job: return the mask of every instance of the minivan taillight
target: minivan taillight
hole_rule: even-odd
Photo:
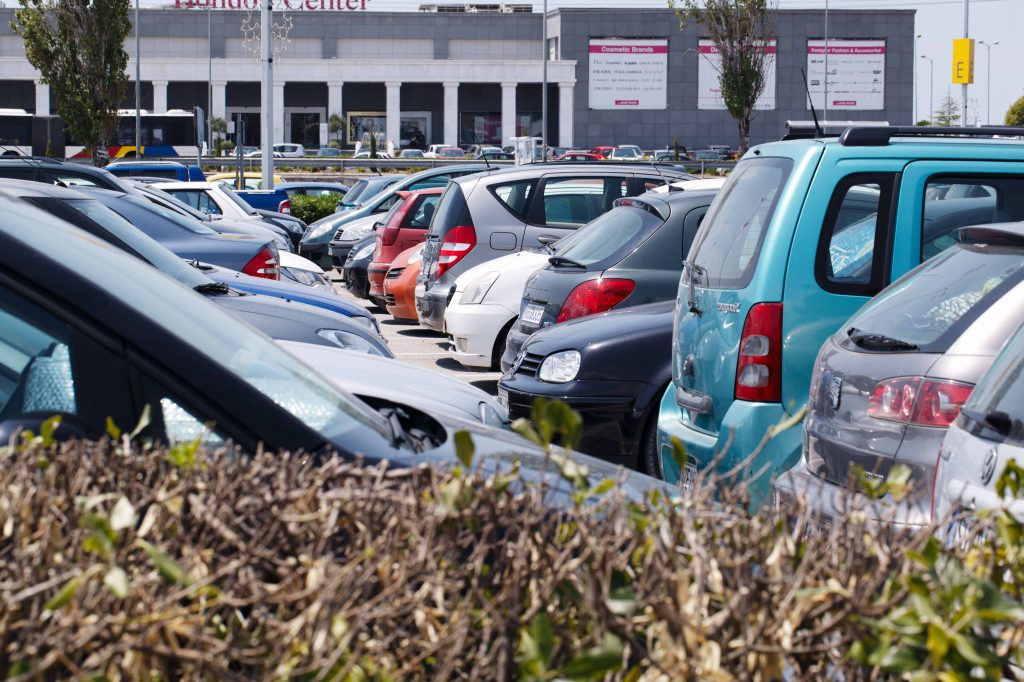
[[[269,247],[264,247],[243,267],[242,272],[251,276],[277,280],[280,278],[280,273],[278,256]]]
[[[782,316],[783,308],[782,303],[757,303],[749,309],[740,342],[735,385],[735,399],[740,400],[763,402],[781,402]]]
[[[609,310],[627,298],[636,289],[634,280],[623,279],[599,278],[597,279],[584,281],[572,290],[560,310],[555,323],[557,323]]]
[[[921,377],[899,377],[879,382],[873,389],[868,402],[868,415],[875,418],[921,426],[947,427],[954,421],[973,390],[974,385],[952,381],[928,379]]]
[[[291,214],[291,209],[290,200],[285,200],[279,203],[278,212],[285,214]]]
[[[385,227],[385,228],[378,233],[380,246],[392,246],[397,240],[400,230],[398,227],[389,227]]]
[[[439,279],[450,269],[469,253],[476,244],[476,233],[473,225],[463,225],[452,228],[443,238],[440,247],[436,265],[435,279]]]

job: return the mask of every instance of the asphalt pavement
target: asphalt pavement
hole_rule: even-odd
[[[450,356],[445,349],[447,341],[444,335],[413,323],[396,320],[383,309],[374,305],[371,301],[354,296],[342,283],[339,279],[332,279],[336,291],[343,297],[356,302],[367,307],[377,320],[384,336],[397,359],[417,366],[435,370],[457,378],[477,387],[494,396],[497,396],[497,382],[501,375],[500,371],[490,371],[464,367]]]

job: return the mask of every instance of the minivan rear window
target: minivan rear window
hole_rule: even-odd
[[[695,239],[690,259],[701,276],[698,285],[720,289],[742,289],[749,284],[753,276],[767,228],[770,223],[780,194],[791,172],[793,163],[790,158],[760,157],[740,161],[708,212]]]
[[[457,183],[450,183],[444,192],[435,212],[429,231],[431,237],[443,238],[447,232],[457,226],[472,225],[471,215],[463,191]]]

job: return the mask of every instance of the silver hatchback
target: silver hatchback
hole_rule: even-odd
[[[775,481],[776,500],[784,504],[802,493],[818,507],[825,522],[843,506],[844,491],[851,483],[854,464],[870,478],[884,480],[895,463],[909,466],[915,493],[899,522],[915,525],[929,523],[937,454],[948,429],[990,363],[1024,319],[1024,222],[960,229],[958,242],[891,285],[868,303],[821,347],[814,367],[804,437],[803,457],[798,465]]]

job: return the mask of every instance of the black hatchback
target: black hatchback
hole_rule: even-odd
[[[572,241],[549,259],[549,264],[531,276],[525,287],[517,326],[509,331],[506,349],[501,359],[501,370],[509,371],[527,338],[537,330],[569,320],[617,308],[675,299],[683,262],[699,225],[716,194],[716,190],[701,190],[619,199],[612,210],[594,220],[569,237]]]

